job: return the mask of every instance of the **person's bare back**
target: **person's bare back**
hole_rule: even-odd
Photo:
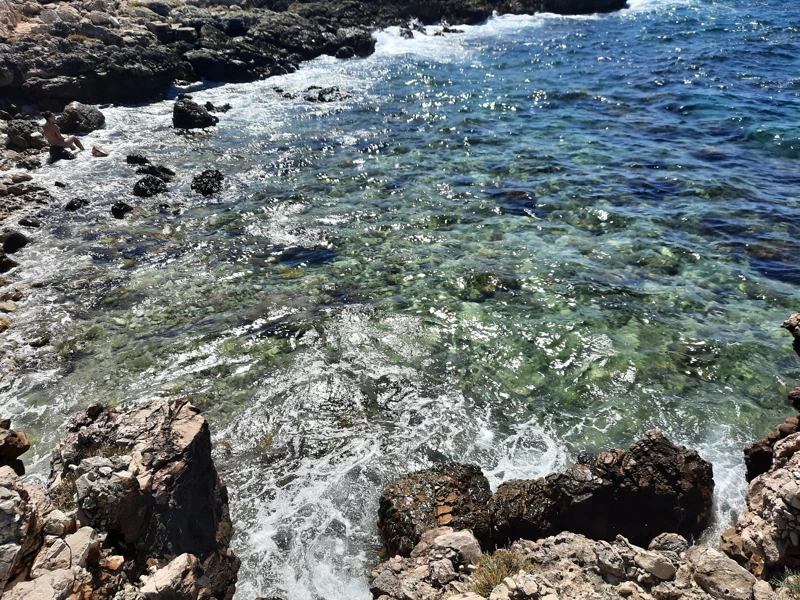
[[[79,139],[75,136],[64,137],[61,133],[60,129],[55,123],[55,117],[52,112],[47,111],[43,113],[46,121],[43,130],[44,135],[51,147],[63,148],[73,150],[77,148],[81,150],[85,149]]]

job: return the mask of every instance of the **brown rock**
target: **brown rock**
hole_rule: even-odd
[[[759,475],[768,472],[772,466],[773,458],[773,446],[779,441],[794,433],[800,431],[799,417],[791,417],[787,419],[771,433],[762,439],[747,445],[744,449],[744,456],[746,467],[746,476],[748,483]]]
[[[663,532],[677,533],[687,538],[698,536],[709,522],[714,484],[711,464],[701,458],[695,451],[674,445],[659,432],[649,432],[627,451],[613,450],[601,453],[591,465],[575,465],[564,474],[554,474],[537,480],[504,482],[498,489],[490,503],[494,542],[501,546],[517,539],[537,539],[563,531],[581,533],[593,539],[612,540],[619,534],[644,547],[657,535]]]
[[[490,538],[488,504],[491,493],[488,481],[477,466],[449,463],[413,473],[390,484],[383,492],[380,499],[378,525],[390,554],[408,555],[427,530],[445,524],[454,529],[471,529],[481,544],[488,544]]]
[[[795,313],[788,319],[782,323],[781,327],[788,330],[794,337],[793,347],[796,353],[800,356],[800,313]]]

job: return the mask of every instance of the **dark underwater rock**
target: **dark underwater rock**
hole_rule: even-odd
[[[456,530],[470,529],[481,543],[488,543],[490,537],[488,504],[491,494],[488,481],[478,467],[471,465],[448,463],[410,474],[395,481],[384,489],[380,499],[378,525],[390,556],[399,555],[408,556],[427,530],[446,525]]]
[[[89,200],[82,198],[78,198],[68,201],[64,206],[64,210],[74,212],[80,209],[89,204]]]
[[[23,234],[19,232],[13,231],[2,236],[2,249],[7,254],[13,254],[23,248],[29,243],[29,239]]]
[[[173,127],[180,129],[206,128],[216,125],[219,120],[216,116],[211,115],[207,110],[195,102],[187,98],[184,98],[176,100],[173,109]]]
[[[152,175],[147,175],[135,183],[133,190],[134,195],[141,197],[150,197],[158,194],[167,192],[167,187],[165,182],[161,179]]]
[[[156,165],[148,164],[138,168],[135,172],[142,175],[151,175],[167,182],[171,181],[175,177],[176,173],[171,169],[162,165]]]
[[[149,165],[151,161],[142,154],[138,153],[134,153],[126,157],[126,163],[133,165]]]
[[[205,196],[216,194],[221,191],[224,179],[223,174],[217,170],[206,170],[193,178],[191,185],[192,190]]]
[[[123,219],[126,214],[133,211],[133,207],[126,203],[121,201],[119,201],[112,205],[111,212],[114,217],[118,219]]]

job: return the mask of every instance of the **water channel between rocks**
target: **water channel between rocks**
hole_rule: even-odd
[[[780,1],[632,1],[628,11],[595,17],[501,17],[452,35],[404,40],[394,30],[378,33],[377,53],[363,60],[318,59],[293,74],[258,83],[212,87],[194,92],[195,100],[233,106],[213,132],[178,135],[171,127],[172,102],[106,110],[107,128],[86,137],[112,152],[105,160],[87,155],[39,171],[61,200],[84,197],[90,205],[75,213],[56,210],[21,255],[23,281],[48,283],[27,293],[6,342],[20,368],[0,382],[0,403],[34,442],[31,471],[41,473],[69,415],[93,401],[124,403],[189,395],[212,423],[217,464],[229,486],[236,550],[243,560],[237,597],[368,599],[367,574],[380,546],[375,524],[379,491],[395,476],[445,459],[477,463],[492,481],[539,476],[568,465],[579,451],[627,445],[653,427],[712,460],[717,487],[711,539],[741,511],[745,489],[742,449],[792,412],[785,394],[800,378],[800,365],[779,323],[800,308],[798,198],[798,17]],[[130,195],[136,176],[123,157],[136,150],[179,173],[168,194],[147,200]],[[312,85],[338,86],[352,97],[325,105],[281,97],[272,87],[298,93]],[[191,176],[208,167],[226,173],[226,191],[208,200],[190,192]],[[136,207],[123,221],[112,218],[109,206],[122,199]],[[36,351],[25,342],[43,332],[53,344]]]

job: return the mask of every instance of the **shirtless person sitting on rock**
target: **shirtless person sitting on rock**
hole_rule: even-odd
[[[54,147],[64,149],[75,150],[77,148],[81,150],[85,150],[84,146],[76,136],[71,136],[64,138],[59,128],[55,123],[55,116],[51,111],[46,111],[42,113],[46,121],[43,130],[45,136],[51,147],[51,152]]]

